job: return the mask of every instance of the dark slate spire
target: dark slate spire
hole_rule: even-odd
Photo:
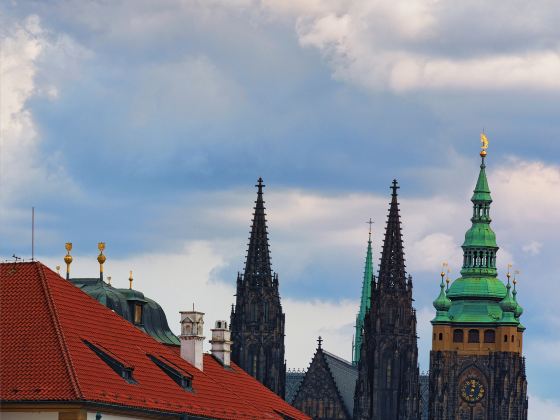
[[[392,194],[385,235],[379,269],[378,283],[380,288],[401,290],[406,288],[406,278],[405,263],[399,211],[397,197],[398,181],[394,179],[391,187]]]
[[[271,278],[272,274],[266,222],[266,216],[263,197],[263,187],[265,187],[262,178],[259,178],[256,187],[258,188],[257,195],[257,199],[255,203],[252,226],[249,242],[244,274],[245,279],[249,279],[261,283],[259,279]]]
[[[397,197],[398,184],[395,179],[392,184],[392,195],[378,276],[376,281],[372,283],[371,300],[364,322],[360,359],[358,363],[358,380],[355,393],[354,420],[382,419],[387,420],[418,420],[420,395],[416,327],[416,314],[412,304],[412,279],[406,276],[404,260],[403,244]]]
[[[263,196],[263,181],[260,177],[256,186],[258,190],[255,205],[244,273],[237,275],[236,303],[231,312],[232,354],[232,360],[243,369],[274,392],[283,397],[285,389],[284,330],[285,318],[282,309],[278,287],[278,275],[271,270],[270,255],[267,233],[266,218]]]

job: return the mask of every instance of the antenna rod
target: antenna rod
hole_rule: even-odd
[[[34,232],[35,222],[34,224],[35,214],[34,207],[32,207],[32,254],[31,261],[34,261]]]

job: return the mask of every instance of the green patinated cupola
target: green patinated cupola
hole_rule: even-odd
[[[440,321],[450,321],[448,316],[448,312],[451,307],[452,303],[450,299],[447,296],[444,283],[445,271],[442,271],[441,274],[440,293],[437,298],[433,301],[433,305],[437,311],[435,320]]]
[[[497,253],[499,249],[496,240],[496,236],[491,227],[491,219],[490,212],[492,199],[486,173],[486,151],[482,150],[481,155],[482,159],[479,174],[471,200],[473,207],[471,226],[467,231],[462,245],[463,253],[463,264],[460,272],[461,277],[455,280],[446,292],[441,288],[440,294],[434,302],[437,312],[436,318],[431,323],[519,323],[518,316],[515,316],[516,311],[521,315],[522,310],[516,310],[518,305],[511,293],[511,285],[507,288],[497,275]],[[447,303],[447,299],[452,303],[446,311]]]

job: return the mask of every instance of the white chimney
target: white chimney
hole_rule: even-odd
[[[231,350],[230,350],[232,342],[230,341],[231,333],[227,326],[227,322],[223,320],[215,321],[215,328],[211,330],[212,332],[212,339],[210,340],[211,346],[211,352],[213,356],[221,362],[224,367],[230,367],[230,356]]]
[[[205,338],[203,335],[203,327],[204,323],[203,319],[204,313],[195,311],[181,311],[181,333],[180,337],[181,347],[180,349],[181,357],[201,371],[203,370],[203,342]]]

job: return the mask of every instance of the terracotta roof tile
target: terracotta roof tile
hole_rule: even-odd
[[[176,350],[160,343],[138,329],[40,263],[34,263],[0,264],[0,365],[0,399],[4,401],[34,401],[41,400],[84,401],[116,404],[121,406],[181,413],[224,419],[249,419],[282,418],[281,413],[296,419],[308,419],[305,415],[289,405],[235,365],[228,371],[210,356],[206,354],[204,373],[181,358]],[[148,358],[148,354],[165,358],[193,377],[193,392],[185,391]],[[106,350],[121,363],[132,368],[136,384],[128,383],[116,373],[90,348],[85,344],[84,340]]]

